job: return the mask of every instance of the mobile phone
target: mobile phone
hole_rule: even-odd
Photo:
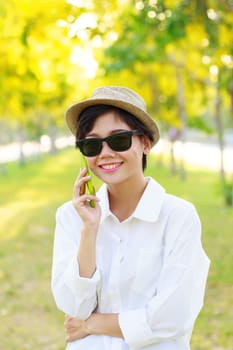
[[[95,195],[95,190],[92,180],[90,179],[86,184],[87,190],[89,194],[94,195]],[[80,152],[81,156],[82,163],[83,165],[87,170],[86,176],[90,176],[91,175],[86,159],[84,155]],[[93,208],[95,208],[95,201],[93,200],[90,201],[90,206]]]

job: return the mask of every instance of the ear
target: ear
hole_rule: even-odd
[[[143,138],[143,152],[145,155],[149,154],[149,153],[151,149],[151,143],[149,137],[145,136]]]

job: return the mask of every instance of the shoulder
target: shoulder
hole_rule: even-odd
[[[197,215],[197,212],[195,207],[193,203],[183,198],[177,196],[173,194],[167,193],[165,189],[155,180],[152,178],[150,178],[150,186],[148,189],[152,197],[154,202],[158,202],[160,209],[160,215],[164,216],[169,216],[173,214],[175,215],[184,217],[187,214],[193,215]]]
[[[163,205],[161,213],[162,221],[166,223],[166,232],[167,242],[171,245],[177,241],[184,242],[188,240],[193,242],[200,239],[201,235],[201,222],[198,214],[194,204],[182,198],[170,194],[166,194]]]
[[[170,212],[183,213],[181,214],[188,213],[192,213],[196,212],[196,209],[193,203],[187,200],[180,197],[176,196],[172,194],[166,193],[165,196],[163,204],[163,209],[164,209]]]
[[[185,228],[186,231],[192,227],[196,229],[198,233],[201,228],[201,222],[196,208],[194,204],[187,200],[172,194],[167,194],[166,192],[160,214],[162,220],[166,222],[167,227],[172,230],[176,229],[178,230],[182,230]]]

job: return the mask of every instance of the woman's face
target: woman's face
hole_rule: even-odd
[[[150,150],[150,142],[147,137],[134,135],[132,138],[132,145],[128,150],[121,152],[117,152],[111,149],[106,142],[103,142],[101,153],[93,157],[87,157],[88,164],[93,173],[108,185],[114,185],[123,183],[127,181],[132,181],[142,177],[143,173],[142,166],[142,159],[143,153],[148,154]],[[103,138],[122,131],[131,130],[127,123],[122,120],[115,111],[109,111],[104,114],[99,116],[96,120],[91,131],[85,137],[98,137]]]

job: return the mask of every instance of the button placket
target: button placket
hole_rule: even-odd
[[[120,239],[119,248],[119,257],[118,259],[120,260],[118,260],[120,264],[123,263],[124,259],[125,243],[126,242],[122,240],[124,239]]]
[[[123,233],[120,238],[120,248],[119,259],[119,263],[122,264],[125,259],[125,255],[127,247],[128,237],[129,232],[129,228],[127,223],[125,223],[121,228],[123,231]]]
[[[109,285],[111,297],[111,302],[112,312],[119,312],[120,306],[121,304],[120,300],[119,285],[118,286],[119,280],[119,275],[120,271],[119,266],[119,260],[120,252],[121,240],[117,235],[113,238],[116,240],[116,251],[114,255],[113,256],[112,266],[109,278]]]
[[[111,268],[109,279],[109,287],[111,304],[111,308],[112,312],[118,312],[121,308],[121,298],[119,281],[122,277],[123,270],[123,265],[122,265],[125,260],[125,254],[127,247],[128,236],[129,228],[127,223],[123,223],[116,226],[114,230],[111,231],[111,236],[114,242],[114,248],[113,252]]]

